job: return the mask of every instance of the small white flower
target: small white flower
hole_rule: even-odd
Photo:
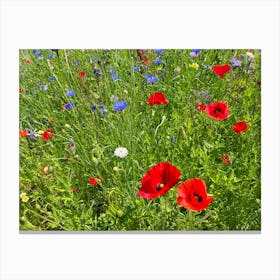
[[[114,153],[114,155],[119,157],[122,158],[126,157],[128,154],[128,150],[126,148],[122,147],[118,147],[118,149],[117,147]]]

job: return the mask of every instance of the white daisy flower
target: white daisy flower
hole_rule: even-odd
[[[126,157],[128,154],[128,150],[126,148],[122,147],[118,147],[118,149],[117,147],[114,153],[114,155],[119,157],[122,158]]]

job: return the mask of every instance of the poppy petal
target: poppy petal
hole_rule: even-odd
[[[137,193],[144,198],[148,199],[152,199],[163,195],[179,182],[181,173],[176,167],[167,162],[162,162],[157,164],[148,170],[148,171],[143,177],[141,183],[141,189]]]
[[[221,78],[223,78],[224,74],[225,75],[229,70],[230,72],[231,66],[227,64],[225,65],[214,65],[212,69],[213,69],[214,73],[220,77]]]
[[[157,105],[155,104],[160,105],[160,104],[167,105],[168,103],[168,102],[163,93],[161,92],[156,92],[152,94],[151,94],[148,100],[148,104],[151,105]]]
[[[210,196],[207,195],[207,190],[205,182],[202,179],[196,178],[192,179],[190,179],[182,183],[178,188],[178,193],[177,204],[184,207],[184,208],[195,211],[198,211],[206,209],[213,200],[214,198]]]

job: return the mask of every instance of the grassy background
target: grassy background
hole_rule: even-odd
[[[161,70],[153,63],[141,72],[132,70],[134,66],[139,65],[136,50],[59,50],[59,57],[52,58],[53,70],[49,67],[47,56],[53,52],[42,49],[43,59],[39,59],[31,50],[20,50],[20,76],[19,85],[24,90],[20,97],[20,130],[27,128],[34,131],[53,129],[56,133],[48,143],[39,137],[20,139],[20,193],[25,192],[30,199],[27,203],[20,201],[20,230],[261,230],[261,192],[260,177],[261,121],[260,92],[261,68],[260,53],[254,49],[255,69],[250,70],[246,55],[242,59],[242,67],[235,68],[220,80],[210,68],[216,64],[228,64],[233,55],[246,54],[247,50],[202,50],[198,57],[189,57],[190,50],[167,50],[161,55],[156,55],[153,50],[146,51],[150,61],[160,57],[163,61]],[[209,194],[216,197],[205,211],[192,212],[176,205],[177,186],[171,189],[165,196],[149,201],[138,196],[137,191],[141,185],[141,179],[150,167],[162,161],[168,161],[181,170],[181,181],[196,177],[205,180]],[[215,121],[197,109],[196,104],[223,101],[229,104],[230,117],[223,121]],[[150,94],[157,91],[163,92],[169,102],[168,106],[148,106],[147,101]],[[231,127],[237,121],[246,121],[251,125],[245,134],[235,134]],[[112,96],[127,102],[128,106],[124,112],[114,112]],[[128,148],[129,155],[122,159],[114,156],[114,150],[119,146]],[[144,76],[147,72],[159,76],[159,81],[153,85],[147,83]],[[105,116],[101,116],[98,108],[93,112],[90,107],[94,104],[104,104],[108,110]],[[98,186],[90,186],[88,178],[98,176],[103,178]],[[111,81],[110,68],[114,67],[121,80]],[[76,106],[71,110],[62,110],[61,105],[73,101]],[[229,155],[231,163],[226,165],[220,160],[223,154]],[[66,97],[65,92],[73,88],[77,93],[75,97]],[[47,174],[42,174],[42,166],[49,166],[54,170]],[[93,75],[94,68],[100,69],[104,75],[97,78]],[[75,151],[69,151],[69,139],[74,141]],[[82,80],[78,75],[78,71],[86,71],[86,76]],[[40,84],[48,84],[48,90],[40,90]],[[189,66],[194,62],[199,64],[198,70]],[[205,96],[195,91],[209,90]],[[55,78],[54,83],[48,80],[50,76]],[[179,65],[181,72],[173,71]],[[164,115],[167,119],[159,126]],[[170,142],[170,137],[175,137],[175,142]],[[26,64],[26,59],[30,59],[31,65]],[[70,192],[75,187],[78,193]],[[120,171],[114,171],[113,167],[118,167]],[[80,61],[81,65],[77,66],[75,61]],[[98,59],[103,62],[99,66]]]

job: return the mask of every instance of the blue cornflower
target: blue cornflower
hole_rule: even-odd
[[[173,143],[177,142],[176,141],[176,138],[174,137],[170,137],[170,141]]]
[[[231,63],[233,67],[240,67],[242,65],[242,61],[238,60],[237,60],[235,56],[233,56],[230,61],[230,63]]]
[[[75,64],[76,66],[80,66],[81,64],[81,62],[80,61],[76,61]]]
[[[65,103],[64,108],[68,110],[74,107],[75,106],[73,102],[71,102],[66,104]]]
[[[154,76],[150,74],[146,74],[145,77],[147,82],[153,84],[157,82],[158,81],[158,77],[156,76]]]
[[[164,49],[156,49],[154,51],[156,54],[160,54],[164,52]]]
[[[68,97],[72,97],[76,95],[76,91],[74,90],[70,90],[66,92],[66,96]]]
[[[41,57],[42,56],[42,52],[40,51],[36,51],[35,54],[36,56]]]
[[[92,105],[91,107],[92,111],[95,111],[97,107],[95,106],[97,105]]]
[[[139,67],[138,66],[134,66],[133,69],[134,71],[138,71],[139,69]]]
[[[114,81],[116,81],[120,79],[120,75],[115,73],[111,76],[111,80]]]
[[[154,62],[154,64],[159,65],[163,62],[162,61],[161,59],[156,59]]]
[[[124,110],[127,106],[127,105],[126,101],[122,100],[114,102],[114,110],[116,111],[120,111]]]
[[[52,82],[56,79],[55,78],[51,76],[50,78],[49,76],[49,81]]]
[[[35,53],[38,51],[36,49],[32,49],[32,52]]]
[[[47,57],[49,60],[54,58],[54,55],[53,54],[49,54],[51,55],[47,55],[49,56]]]
[[[195,52],[197,54],[202,50],[200,49],[193,49],[192,52]]]

